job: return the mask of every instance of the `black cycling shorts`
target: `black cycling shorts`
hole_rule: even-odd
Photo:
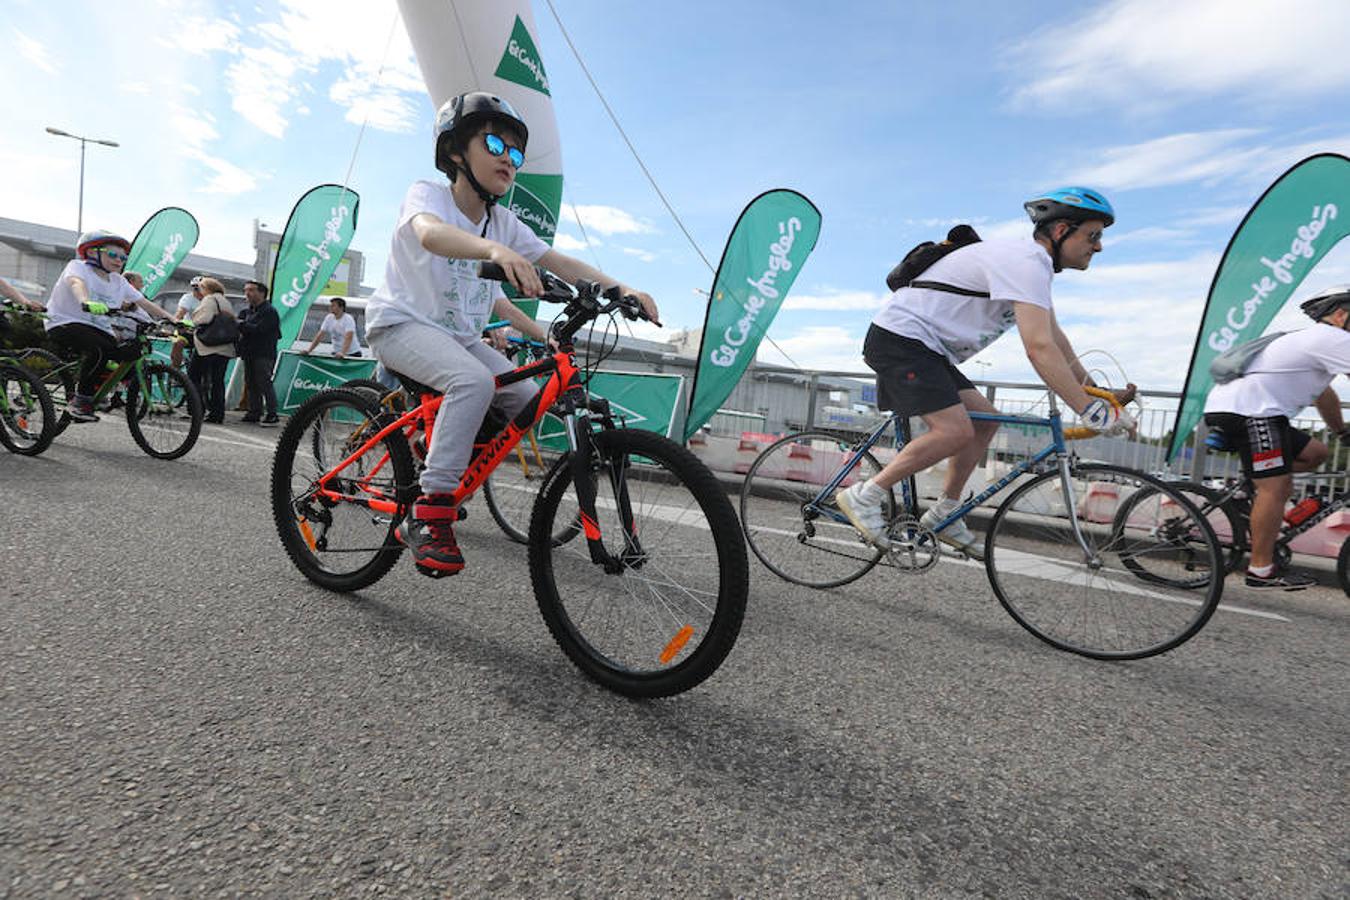
[[[1311,441],[1311,436],[1291,426],[1287,417],[1248,417],[1232,413],[1205,413],[1204,420],[1208,426],[1222,432],[1230,445],[1239,455],[1245,475],[1252,480],[1287,475],[1293,472],[1293,463]]]
[[[946,358],[919,341],[898,335],[874,324],[869,328],[864,345],[864,360],[877,374],[878,408],[907,416],[923,415],[961,404],[960,391],[976,389],[969,379]]]

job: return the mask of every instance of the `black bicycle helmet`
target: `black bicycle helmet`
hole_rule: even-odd
[[[528,129],[523,119],[504,98],[484,92],[468,92],[447,101],[438,111],[435,128],[435,167],[454,181],[459,167],[450,157],[452,153],[462,153],[468,139],[484,122],[501,121],[519,135],[522,153],[528,140]]]
[[[1300,309],[1314,321],[1318,321],[1338,309],[1344,307],[1350,307],[1350,284],[1344,284],[1328,288],[1311,297],[1300,304]]]

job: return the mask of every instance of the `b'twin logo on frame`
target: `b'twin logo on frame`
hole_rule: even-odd
[[[494,75],[503,79],[540,92],[551,97],[548,81],[540,56],[522,19],[517,15],[510,38]]]

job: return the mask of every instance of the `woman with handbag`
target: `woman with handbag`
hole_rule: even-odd
[[[200,285],[203,297],[198,307],[191,313],[191,320],[196,327],[194,338],[194,356],[189,367],[189,376],[197,386],[204,399],[207,413],[204,422],[220,424],[224,422],[225,390],[224,376],[230,359],[236,356],[235,342],[240,334],[232,306],[224,295],[224,286],[215,278],[203,277]]]

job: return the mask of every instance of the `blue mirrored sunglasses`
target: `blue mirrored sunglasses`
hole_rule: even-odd
[[[506,145],[502,138],[495,134],[485,132],[484,137],[485,147],[492,156],[496,157],[506,153],[513,167],[518,169],[524,164],[524,153],[515,147],[510,147]]]
[[[114,249],[107,247],[100,247],[98,251],[117,261],[125,262],[128,258],[128,254],[118,249]]]

